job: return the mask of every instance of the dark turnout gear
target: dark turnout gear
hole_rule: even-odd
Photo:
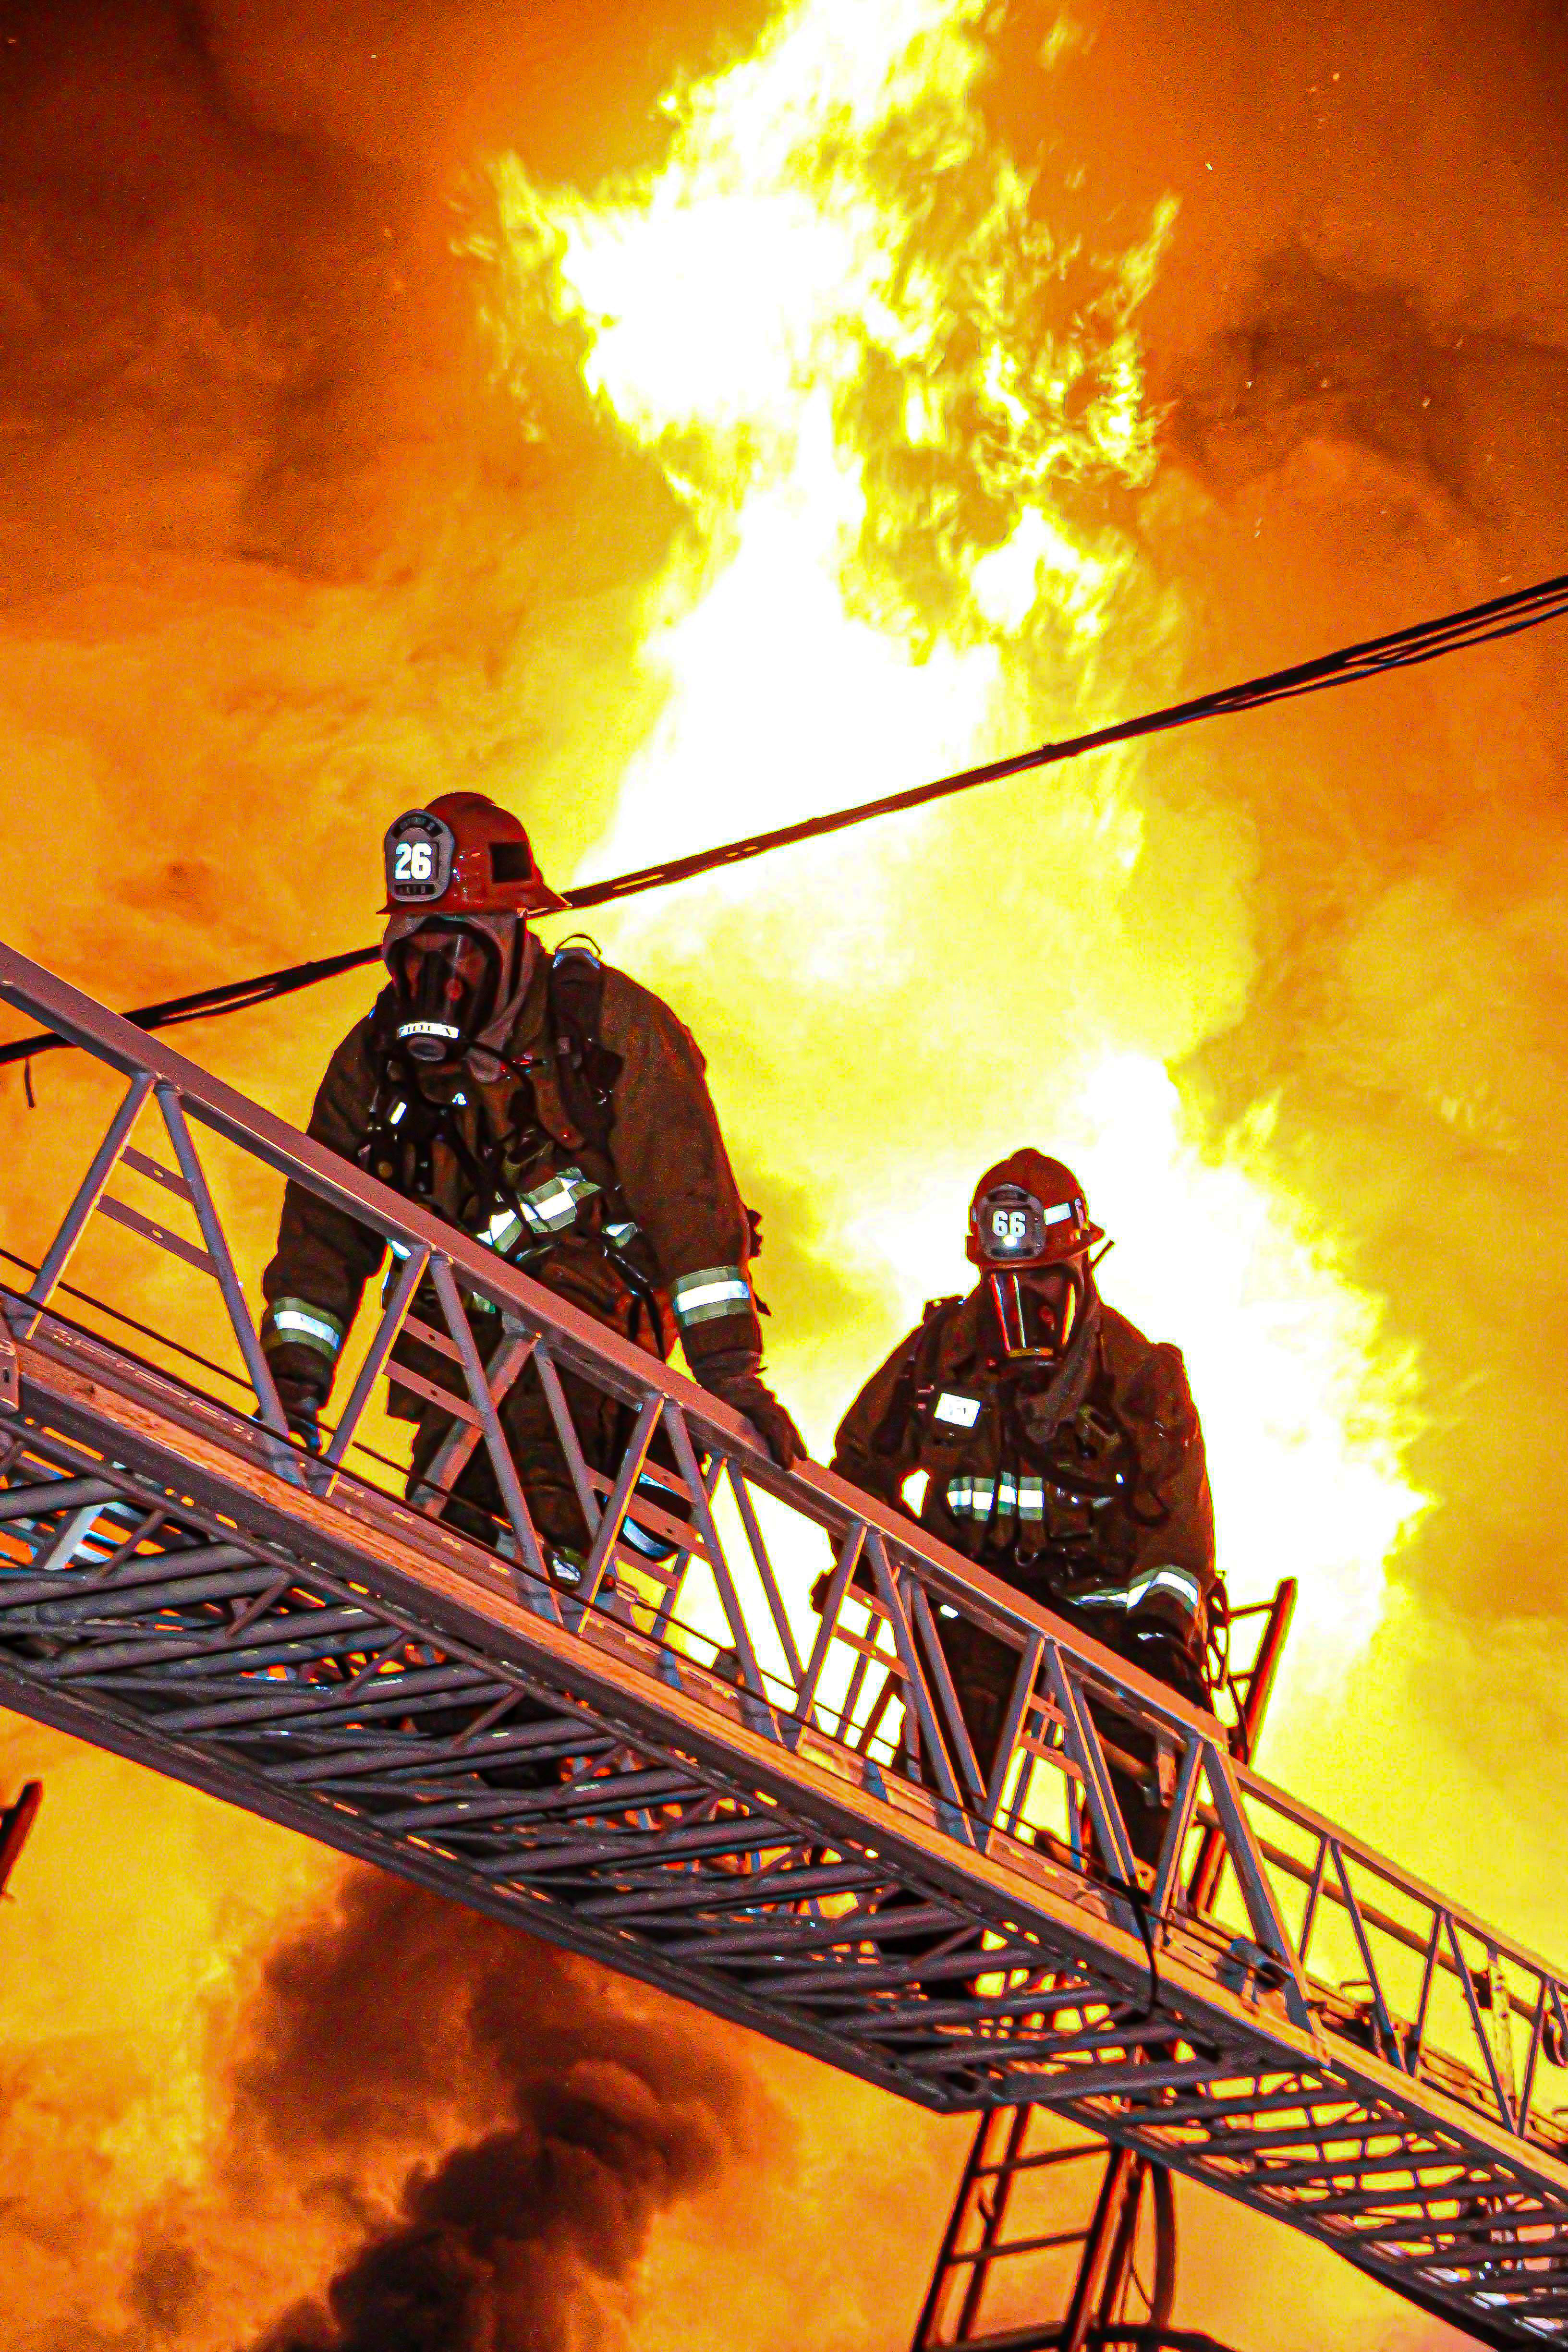
[[[1155,1345],[1100,1300],[1086,1265],[1080,1309],[1060,1350],[1005,1354],[987,1281],[966,1297],[935,1301],[858,1397],[838,1430],[832,1468],[862,1488],[908,1511],[902,1488],[917,1471],[927,1475],[919,1523],[1013,1587],[1063,1615],[1194,1702],[1207,1705],[1205,1659],[1212,1610],[1219,1604],[1212,1507],[1203,1442],[1182,1358],[1173,1345]],[[1016,1653],[962,1620],[943,1621],[941,1635],[982,1769],[989,1769],[1016,1664]],[[1136,1851],[1155,1843],[1163,1811],[1137,1774],[1117,1777]],[[1112,1742],[1142,1752],[1131,1727],[1101,1724]]]
[[[752,1223],[734,1184],[696,1043],[660,999],[577,945],[547,956],[527,937],[520,939],[521,985],[503,1035],[492,1024],[456,1066],[421,1066],[399,1045],[390,990],[333,1054],[309,1123],[311,1137],[436,1212],[590,1315],[663,1357],[679,1331],[696,1379],[737,1403],[736,1379],[750,1380],[762,1436],[778,1453],[777,1433],[762,1423],[764,1403],[790,1425],[759,1380],[760,1330],[746,1267],[754,1249]],[[348,1214],[292,1184],[286,1196],[277,1254],[264,1278],[263,1343],[287,1410],[325,1397],[365,1285],[384,1265],[383,1242]],[[579,1547],[586,1531],[540,1381],[529,1365],[502,1401],[500,1420],[542,1536],[555,1547]],[[393,1351],[392,1412],[416,1423],[415,1483],[433,1461],[452,1418],[395,1378],[400,1368],[451,1391],[458,1377],[446,1359],[405,1334]],[[605,1471],[618,1456],[627,1410],[563,1371],[563,1387],[589,1465]],[[489,1464],[481,1446],[457,1482],[459,1500],[488,1521],[501,1512]],[[500,1342],[500,1316],[470,1299],[476,1338],[488,1360]],[[433,1290],[421,1288],[416,1318],[444,1328]],[[651,1460],[674,1468],[657,1445]]]
[[[740,1349],[729,1354],[704,1358],[699,1376],[707,1391],[747,1417],[777,1465],[787,1470],[806,1454],[806,1446],[786,1409],[758,1377],[755,1359],[748,1350]]]

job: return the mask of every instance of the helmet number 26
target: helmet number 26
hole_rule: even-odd
[[[426,841],[404,839],[395,845],[393,879],[397,882],[428,882],[433,877],[434,864],[432,845]]]

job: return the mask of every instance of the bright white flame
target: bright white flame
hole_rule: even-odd
[[[1152,479],[1158,451],[1133,320],[1173,228],[1173,205],[1158,207],[1144,241],[1108,259],[1053,237],[1043,192],[998,151],[981,113],[984,0],[795,0],[743,61],[671,97],[668,158],[589,197],[536,187],[513,160],[497,165],[496,329],[520,385],[534,342],[569,338],[607,424],[659,466],[689,520],[648,604],[640,658],[662,688],[662,714],[626,771],[616,822],[594,859],[604,871],[805,814],[1006,750],[1087,703],[1119,621],[1139,614],[1146,661],[1166,620],[1133,542],[1073,499],[1085,484],[1125,499]],[[960,870],[963,816],[933,815],[863,834],[838,864],[745,867],[617,920],[637,971],[722,969],[710,1000],[749,1033],[744,1099],[725,1108],[738,1148],[808,1203],[822,1259],[875,1276],[904,1310],[965,1273],[956,1254],[973,1175],[1025,1135],[1081,1164],[1099,1218],[1121,1241],[1107,1285],[1144,1328],[1183,1344],[1206,1430],[1226,1562],[1243,1598],[1300,1575],[1302,1664],[1343,1662],[1378,1622],[1384,1559],[1423,1506],[1401,1468],[1414,1424],[1406,1372],[1380,1344],[1378,1304],[1344,1281],[1309,1212],[1271,1180],[1258,1150],[1214,1165],[1192,1145],[1163,1061],[1142,1051],[1162,992],[1207,1002],[1186,967],[1121,925],[1144,836],[1134,793],[1104,772],[1054,790],[1048,811],[1010,805],[1020,830]],[[828,1428],[897,1331],[781,1334],[778,1369]],[[816,1090],[795,1087],[774,1034],[815,1057]],[[1165,1024],[1182,1051],[1204,1027],[1197,1011]],[[843,1032],[856,1059],[841,1076],[826,1040]],[[947,926],[964,923],[965,961],[952,960]],[[1068,264],[1082,282],[1064,314]]]

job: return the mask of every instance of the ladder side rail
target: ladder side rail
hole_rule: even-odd
[[[780,1472],[759,1449],[747,1424],[691,1383],[497,1260],[491,1253],[316,1145],[7,948],[0,948],[0,992],[131,1076],[133,1094],[144,1077],[181,1116],[200,1119],[275,1169],[410,1247],[426,1247],[526,1569],[547,1596],[527,1507],[506,1452],[460,1296],[469,1290],[521,1321],[600,1386],[637,1407],[662,1394],[697,1517],[711,1524],[703,1480],[693,1475],[698,1445],[749,1485],[794,1508],[831,1537],[863,1524],[905,1671],[905,1723],[920,1727],[921,1768],[934,1769],[954,1840],[969,1845],[978,1825],[963,1800],[974,1794],[968,1771],[952,1772],[938,1727],[949,1715],[942,1674],[931,1675],[897,1596],[901,1582],[919,1597],[918,1618],[945,1605],[1021,1651],[1035,1636],[1046,1636],[1079,1750],[1089,1752],[1098,1840],[1126,1878],[1126,1832],[1084,1728],[1090,1689],[1163,1733],[1181,1757],[1206,1739],[1205,1776],[1258,1939],[1287,1976],[1299,2022],[1307,2011],[1300,1960],[1282,1927],[1272,1865],[1251,1829],[1254,1811],[1273,1810],[1291,1825],[1336,1840],[1336,1858],[1451,1919],[1457,1965],[1463,1970],[1462,1936],[1537,1980],[1536,2009],[1555,2016],[1568,1992],[1568,1979],[1532,1952],[1430,1889],[1213,1747],[1213,1720],[823,1469]],[[746,1683],[756,1699],[763,1688],[740,1600],[720,1554],[714,1563]],[[1484,2027],[1475,2034],[1482,2084],[1499,2070]],[[752,1723],[768,1737],[784,1738],[774,1708],[760,1706]]]
[[[1521,1969],[1545,1978],[1568,1993],[1568,1974],[1523,1941],[1505,1934],[1464,1904],[1455,1901],[1304,1801],[1299,1800],[1254,1769],[1236,1762],[1231,1778],[1245,1799],[1272,1812],[1297,1829],[1337,1844],[1342,1859],[1381,1880],[1391,1891],[1417,1903],[1430,1913],[1450,1915],[1458,1927],[1483,1945],[1489,1943]]]
[[[379,1233],[384,1240],[427,1249],[447,1271],[437,1288],[460,1286],[525,1323],[552,1352],[583,1370],[590,1381],[639,1408],[652,1391],[661,1391],[705,1449],[720,1453],[746,1481],[814,1519],[826,1532],[838,1537],[858,1519],[881,1538],[882,1558],[894,1577],[908,1570],[922,1584],[929,1599],[948,1604],[1017,1649],[1044,1628],[1074,1654],[1146,1700],[1169,1701],[1191,1726],[1206,1720],[1160,1685],[942,1546],[893,1510],[813,1464],[787,1473],[773,1465],[745,1420],[691,1381],[506,1264],[481,1244],[295,1130],[146,1034],[0,942],[0,994],[95,1055],[150,1083],[237,1146]],[[940,1704],[911,1643],[908,1659],[917,1711],[934,1727]],[[473,1390],[466,1317],[453,1332]],[[472,1400],[485,1421],[488,1390]],[[706,1497],[693,1497],[700,1515]]]
[[[1277,1888],[1289,1882],[1309,1890],[1301,1931],[1292,1938],[1297,1970],[1305,1977],[1305,1948],[1325,1903],[1346,1917],[1361,1958],[1375,2032],[1392,2062],[1413,2074],[1441,2080],[1445,2060],[1468,2065],[1499,2120],[1523,2138],[1531,2137],[1540,2081],[1539,2056],[1543,2041],[1557,2061],[1568,2056],[1568,1983],[1563,1972],[1521,1940],[1503,1936],[1478,1914],[1448,1898],[1307,1805],[1288,1797],[1248,1768],[1231,1766],[1241,1817],[1272,1813],[1317,1842],[1312,1866],[1255,1829],[1237,1847]],[[1523,1980],[1528,1998],[1513,2011],[1526,2030],[1524,2084],[1516,2094],[1498,2051],[1508,2026],[1489,2032],[1483,2009],[1490,2012],[1493,1997],[1484,1968],[1464,1957],[1464,1938]],[[1428,2039],[1431,1993],[1439,1976],[1453,1979],[1462,1994],[1460,2017],[1468,2030],[1458,2051]],[[1386,1978],[1390,1951],[1403,1951],[1423,1961],[1420,1992],[1411,2017],[1398,2016]],[[1426,1932],[1412,1927],[1370,1896],[1373,1887],[1423,1915]]]
[[[216,1206],[175,1090],[161,1084],[154,1091],[186,1188],[186,1197],[194,1208],[227,1317],[266,1425],[279,1437],[289,1439],[289,1425],[253,1320],[247,1309],[241,1283]],[[286,1455],[279,1460],[279,1475],[293,1477],[300,1475],[298,1463]]]
[[[131,1133],[153,1087],[153,1074],[137,1069],[129,1073],[130,1083],[98,1146],[89,1168],[47,1250],[27,1295],[28,1302],[40,1312],[49,1302],[122,1154]],[[28,1333],[37,1326],[37,1314],[22,1328]]]
[[[402,1262],[397,1280],[384,1303],[370,1347],[324,1454],[324,1461],[334,1468],[340,1464],[363,1416],[380,1376],[397,1340],[430,1262],[431,1251],[422,1244],[409,1251]]]
[[[1518,2200],[1527,2191],[1534,2201],[1530,2210],[1552,2221],[1555,2236],[1568,2230],[1568,2185],[1561,2160],[1537,2159],[1482,2115],[1465,2116],[1454,2102],[1434,2095],[1423,2100],[1408,2078],[1368,2054],[1325,2049],[1310,2057],[1304,2038],[1270,2027],[1268,2017],[1244,2000],[1214,1993],[1210,2008],[1228,2046],[1206,2058],[1168,2068],[1107,2068],[1095,2082],[1079,2081],[1078,2088],[1089,2128],[1120,2139],[1137,2137],[1159,2161],[1192,2172],[1266,2211],[1273,2211],[1400,2287],[1436,2277],[1444,2309],[1466,2316],[1497,2292],[1492,2276],[1475,2273],[1468,2259],[1499,2262],[1516,2284],[1507,2291],[1521,2310],[1546,2314],[1552,2296],[1561,2297],[1561,2264],[1546,2269],[1544,2258],[1531,2273],[1528,2244],[1519,2237],[1523,2210]],[[1424,2168],[1420,2197],[1400,2189],[1401,2202],[1417,2207],[1405,2237],[1391,2242],[1391,2224],[1379,2221],[1377,2239],[1326,2217],[1314,2221],[1311,2206],[1280,2204],[1268,2174],[1253,2174],[1240,2183],[1225,2169],[1229,2160],[1225,2126],[1256,2108],[1270,2093],[1261,2087],[1293,2068],[1299,2077],[1291,2091],[1296,2103],[1310,2111],[1300,2137],[1318,2150],[1318,2175],[1332,2167],[1349,2185],[1348,2169],[1333,2153],[1346,2139],[1346,2107],[1371,2118],[1384,2144],[1429,2145],[1434,2129],[1441,2140],[1433,2158],[1404,2156],[1405,2168],[1416,2161]],[[921,2089],[918,2071],[895,2049],[885,2063],[874,2064],[832,2013],[820,2011],[815,2027],[796,2018],[794,2024],[769,2008],[766,1971],[759,1981],[736,1979],[721,2000],[689,1979],[679,1980],[687,1996],[754,2021],[760,2014],[769,2018],[763,2031],[837,2053],[837,2062],[927,2098],[932,2104],[963,2104],[963,2100],[932,2100],[930,2079]],[[337,1697],[324,1690],[313,1697],[295,1685],[291,1698],[274,1685],[287,1706],[319,1710],[322,1702],[340,1723],[357,1715],[396,1720],[426,1705],[446,1706],[450,1689],[440,1674],[423,1667],[382,1695],[373,1683],[361,1683],[365,1696]],[[1442,2232],[1455,2196],[1455,2165],[1464,2168],[1467,2212],[1482,2210],[1478,2201],[1490,2199],[1502,2218],[1493,2246],[1478,2250],[1471,2234],[1449,2273],[1442,2273]],[[655,1723],[652,1709],[639,1703],[633,1710],[660,1740],[672,1741],[680,1757],[730,1755],[721,1778],[734,1787],[736,1747],[700,1729],[701,1710],[688,1708],[684,1719],[688,1728]],[[909,1837],[884,1834],[879,1805],[858,1803],[858,1834],[883,1851],[904,1849],[905,1858],[896,1862],[896,1876],[919,1885],[927,1863],[939,1863],[940,1832],[924,1860],[914,1856]],[[497,1679],[503,1658],[527,1659],[533,1639],[497,1627],[484,1638],[500,1642],[501,1658],[485,1657],[475,1681],[475,1703],[490,1709],[500,1694]],[[1204,2148],[1175,2147],[1170,2137],[1179,2102],[1148,2095],[1159,2082],[1189,2084],[1185,2113],[1217,2124]],[[776,1847],[793,1835],[803,1852],[813,1851],[824,1842],[815,1832],[787,1825],[783,1807],[764,1825],[745,1830],[752,1841]],[[692,1789],[685,1817],[698,1818],[713,1799],[696,1786],[689,1761],[655,1782],[664,1790]],[[947,1867],[935,1870],[936,1881],[954,1883],[994,1867],[985,1856],[963,1857],[949,1844]],[[1092,1916],[1079,1915],[1086,1948],[1097,1954],[1092,1974],[1103,1995],[1104,1950]],[[154,1745],[151,1759],[184,1778],[191,1759],[189,1745],[178,1754]],[[541,1628],[539,1639],[564,1669],[570,1648],[565,1633]],[[753,1953],[776,1944],[781,1930],[776,1913],[757,1925]],[[1007,1907],[992,1917],[1017,1917],[1020,1901],[1027,1911],[1034,1899],[1020,1885],[1016,1895],[1002,1891],[996,1898]],[[487,1865],[470,1864],[447,1881],[450,1892],[474,1887]],[[515,1853],[499,1865],[507,1874],[504,1891],[515,1894],[527,1876]],[[310,1497],[278,1496],[279,1510],[308,1518]],[[616,1843],[607,1830],[599,1828],[578,1850],[605,1853]],[[362,1565],[345,1568],[344,1597],[363,1592]],[[624,1962],[637,1974],[652,1965],[648,1953],[627,1947]],[[384,1843],[361,1834],[354,1845],[381,1860],[388,1859]],[[775,1790],[785,1793],[790,1769],[782,1760],[769,1771]],[[247,1710],[278,1704],[253,1682],[245,1687],[259,1695],[245,1702]],[[626,1784],[645,1809],[652,1788],[647,1779]],[[573,1921],[558,1917],[546,1930],[573,1941]],[[644,1775],[654,1772],[652,1744],[638,1738]],[[332,1843],[349,1838],[335,1819],[322,1833]],[[406,1621],[411,1633],[424,1643],[429,1641],[416,1615]],[[365,1607],[393,1623],[396,1618],[371,1596]],[[47,1696],[51,1709],[71,1694],[59,1688]],[[960,1953],[952,1965],[958,1973],[974,1966]],[[925,1962],[916,1956],[903,1965],[918,1976]],[[235,1796],[233,1777],[226,1777],[217,1792]],[[309,1618],[284,1618],[284,1624],[308,1628]],[[420,1864],[431,1849],[427,1839],[413,1860]],[[34,1689],[23,1704],[41,1713]],[[531,1686],[532,1671],[525,1666],[519,1687]],[[846,1832],[834,1822],[835,1840],[842,1848]],[[201,1483],[193,1468],[184,1494]],[[127,1476],[127,1496],[142,1491]],[[671,1982],[668,1961],[662,1965],[662,1981]],[[589,1784],[580,1801],[589,1802],[595,1793]],[[930,1916],[928,1913],[902,1913],[905,1919]],[[857,1922],[849,1932],[863,1935],[866,1927]],[[629,1705],[633,1685],[621,1685]],[[1007,2091],[1000,2081],[989,2095]],[[242,1795],[239,1801],[255,1803],[254,1795]],[[305,1569],[307,1581],[317,1574],[313,1568]],[[437,1647],[452,1645],[440,1635]],[[733,1851],[744,1842],[737,1832]],[[1515,2330],[1515,2340],[1531,2340]],[[61,1467],[71,1467],[68,1452]],[[88,1734],[102,1738],[101,1727]]]
[[[1260,1794],[1288,1819],[1315,1822],[1319,1818],[1311,1814],[1310,1810],[1295,1804],[1261,1780],[1260,1776],[1238,1768],[1237,1780],[1250,1793]],[[1562,1999],[1562,1979],[1551,1971],[1552,1981],[1547,1988],[1549,2007],[1554,2016]],[[1505,1956],[1530,1962],[1534,1956],[1522,1953],[1509,1938],[1493,1937]],[[1154,1711],[1164,1716],[1179,1734],[1181,1729],[1178,1701],[1168,1706],[1156,1706]],[[1381,1857],[1373,1857],[1383,1868],[1388,1883],[1396,1888],[1405,1884],[1401,1874],[1391,1865],[1381,1865]],[[1484,1937],[1487,1932],[1479,1921],[1471,1921],[1467,1914],[1458,1914],[1463,1925],[1479,1937]],[[1477,2053],[1482,2062],[1477,2070],[1481,2084],[1485,2086],[1487,2074],[1486,2053],[1477,2043]],[[1372,1852],[1359,1842],[1345,1839],[1344,1850],[1356,1854]],[[1100,1673],[1094,1677],[1098,1688],[1103,1688],[1115,1678]],[[1521,2116],[1519,2120],[1527,2129],[1533,2117]],[[1051,1622],[1040,1612],[1039,1627]],[[856,1496],[854,1499],[861,1507],[865,1507],[865,1498]],[[1112,1666],[1114,1662],[1107,1659],[1107,1666]],[[942,1589],[960,1590],[956,1586],[949,1588],[944,1585]],[[1069,1646],[1065,1643],[1058,1646],[1064,1649]]]

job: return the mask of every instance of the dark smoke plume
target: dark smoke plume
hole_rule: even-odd
[[[363,2239],[319,2300],[302,2302],[257,2340],[257,2352],[552,2352],[574,2343],[595,2287],[622,2287],[632,2278],[657,2215],[711,2184],[731,2158],[757,2155],[767,2131],[752,2082],[704,2045],[702,2026],[652,2017],[614,1980],[512,1930],[393,1880],[365,1874],[349,1877],[333,1909],[271,1954],[247,2027],[252,2047],[236,2076],[234,2144],[337,2184],[329,2193],[363,2200],[364,2169],[389,2147],[458,2135],[441,2155],[412,2164],[386,2211],[367,2210]]]

